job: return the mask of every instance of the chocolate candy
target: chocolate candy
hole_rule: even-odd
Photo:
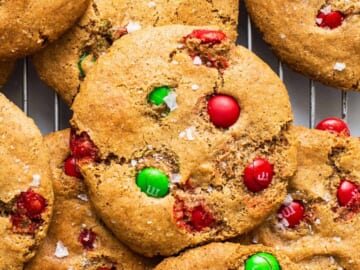
[[[340,206],[345,206],[351,204],[354,199],[359,192],[357,186],[353,183],[347,180],[342,180],[339,186],[337,191],[337,195],[338,201]]]
[[[264,189],[269,186],[272,181],[273,175],[273,167],[266,159],[260,158],[256,158],[252,163],[245,168],[244,173],[244,183],[249,190],[253,192],[258,192]]]
[[[272,255],[268,253],[262,252],[260,252],[253,255],[246,260],[245,266],[245,270],[281,270],[278,260]]]
[[[160,105],[164,104],[164,98],[168,95],[171,90],[168,86],[162,86],[156,88],[149,94],[148,101],[154,104],[159,106]]]
[[[240,108],[237,102],[233,97],[225,95],[218,94],[211,97],[208,102],[207,109],[211,122],[217,127],[223,128],[227,128],[234,124],[238,119],[240,115]]]
[[[346,122],[339,118],[333,117],[328,118],[324,119],[317,124],[316,129],[322,130],[326,130],[332,133],[339,134],[341,134],[345,136],[350,136],[350,131],[348,126]]]
[[[328,13],[322,11],[318,13],[318,14],[316,17],[316,21],[317,25],[324,28],[329,27],[327,28],[333,29],[339,27],[344,19],[344,15],[341,12],[337,11],[331,11]]]
[[[159,198],[163,197],[168,194],[169,188],[169,180],[167,176],[161,171],[159,169],[148,167],[140,171],[136,178],[136,183],[138,187],[140,187],[141,191],[147,194],[148,196],[153,197]]]
[[[305,211],[305,207],[301,201],[295,201],[297,200],[293,201],[289,204],[288,205],[284,205],[280,208],[278,212],[279,220],[285,227],[293,228],[297,226],[300,223],[304,216]]]

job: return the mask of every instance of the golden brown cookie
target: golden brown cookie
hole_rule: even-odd
[[[163,260],[154,270],[176,270],[180,269],[185,270],[201,269],[216,270],[241,269],[248,270],[254,270],[258,269],[265,270],[278,270],[282,269],[287,270],[306,270],[303,268],[290,261],[286,256],[274,249],[260,245],[251,245],[247,246],[228,242],[223,243],[214,243],[188,250],[176,257],[170,257]]]
[[[360,142],[358,138],[335,135],[328,132],[300,127],[295,127],[294,130],[300,142],[298,152],[298,169],[296,174],[289,184],[289,194],[281,207],[268,221],[253,233],[255,242],[275,247],[294,261],[307,267],[306,269],[360,269],[360,259],[356,252],[360,246],[360,192]]]
[[[4,0],[0,2],[0,31],[2,40],[0,44],[0,59],[12,58],[13,59],[29,55],[41,49],[46,45],[56,39],[75,23],[77,19],[81,16],[87,7],[88,1],[84,0],[71,1],[61,0],[43,1],[45,0],[30,0],[26,1],[20,0]]]
[[[264,40],[268,43],[279,58],[295,70],[307,76],[324,84],[345,90],[360,90],[359,80],[360,74],[360,69],[358,64],[360,60],[360,54],[359,45],[360,39],[358,32],[360,25],[360,1],[352,0],[313,0],[305,2],[301,0],[277,0],[273,1],[253,0],[245,0],[246,6],[252,20],[262,33]]]
[[[47,229],[51,218],[53,203],[53,197],[50,173],[48,166],[49,157],[47,149],[44,144],[42,135],[31,118],[27,118],[25,114],[2,94],[0,94],[0,161],[1,165],[0,174],[1,178],[0,187],[0,233],[2,241],[0,247],[0,269],[23,269],[23,264],[33,257],[39,245],[46,235]]]
[[[45,142],[50,151],[51,157],[50,168],[51,166],[55,198],[53,219],[46,238],[35,257],[25,266],[25,270],[38,269],[56,270],[81,269],[105,270],[122,269],[141,270],[148,269],[144,259],[130,251],[122,244],[106,229],[101,221],[97,218],[87,197],[87,192],[82,179],[73,176],[69,145],[70,130],[63,130],[49,134],[45,138]]]
[[[218,0],[213,1],[201,0],[185,0],[181,1],[175,0],[158,0],[154,1],[144,0],[137,1],[125,0],[118,1],[102,0],[91,0],[84,16],[67,34],[54,44],[34,56],[33,62],[42,80],[56,91],[67,103],[71,104],[79,89],[79,85],[97,58],[104,53],[112,43],[123,35],[148,26],[158,26],[170,24],[209,25],[221,25],[222,29],[235,41],[237,34],[237,25],[239,5],[238,0],[229,0],[225,2]]]
[[[292,122],[292,115],[288,96],[284,85],[268,66],[245,48],[236,46],[220,30],[203,27],[173,25],[140,30],[115,42],[106,55],[102,56],[85,79],[72,107],[74,113],[71,122],[74,132],[72,136],[72,152],[89,188],[90,197],[98,213],[119,239],[138,252],[147,256],[162,255],[172,255],[185,248],[207,242],[223,240],[244,233],[260,223],[283,201],[288,179],[294,172],[296,165],[296,148],[288,129]]]
[[[10,60],[8,61],[0,61],[0,88],[5,84],[12,72],[15,66],[16,61]]]

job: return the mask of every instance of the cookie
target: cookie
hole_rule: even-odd
[[[238,0],[228,0],[225,5],[223,1],[191,0],[180,1],[176,0],[167,1],[163,0],[151,1],[145,0],[137,1],[123,0],[119,1],[101,0],[92,0],[84,16],[67,34],[54,44],[34,56],[33,62],[41,79],[58,93],[66,103],[71,104],[79,89],[79,85],[97,58],[106,52],[113,42],[125,34],[147,26],[158,26],[172,24],[209,25],[207,24],[221,25],[224,31],[235,41],[237,34],[237,25],[239,5]]]
[[[358,229],[360,225],[359,191],[360,181],[360,165],[359,161],[360,143],[358,138],[335,135],[330,132],[299,127],[295,127],[294,131],[299,140],[298,159],[298,169],[296,174],[289,184],[289,193],[283,204],[267,223],[261,226],[253,233],[256,242],[275,247],[294,261],[307,267],[306,269],[360,269],[360,259],[356,252],[360,246],[360,234]]]
[[[41,1],[31,0],[27,1],[19,0],[5,0],[0,2],[0,29],[2,41],[0,44],[0,59],[19,58],[36,52],[43,48],[49,43],[60,37],[66,30],[70,28],[83,13],[87,6],[88,0],[70,1],[61,0],[51,1]]]
[[[2,241],[0,248],[0,269],[23,269],[24,263],[34,256],[37,248],[46,235],[47,229],[51,218],[53,203],[53,197],[52,188],[48,166],[49,156],[47,149],[44,144],[42,135],[32,119],[28,118],[19,108],[12,103],[2,94],[0,94],[0,130],[1,136],[0,150],[1,168],[0,172],[2,180],[0,186],[0,233]]]
[[[85,186],[81,178],[81,175],[75,176],[71,173],[74,166],[72,166],[69,145],[70,132],[68,129],[49,134],[45,138],[45,143],[50,148],[51,159],[50,168],[51,166],[55,198],[53,219],[46,238],[35,257],[29,262],[25,268],[26,270],[37,269],[62,269],[66,270],[71,269],[94,269],[98,270],[113,269],[127,269],[142,270],[146,269],[145,260],[139,256],[133,253],[117,240],[113,236],[104,226],[94,213],[91,205],[87,198],[87,194]]]
[[[262,33],[265,41],[269,44],[276,55],[293,69],[302,74],[329,86],[345,90],[360,90],[358,79],[360,75],[360,69],[358,65],[360,57],[358,30],[360,23],[360,5],[358,1],[330,0],[312,0],[305,3],[303,1],[277,0],[270,3],[259,0],[245,0],[245,4],[253,22]]]
[[[115,42],[106,55],[101,57],[83,82],[72,106],[73,116],[71,123],[73,130],[71,148],[73,154],[89,188],[90,197],[98,213],[116,236],[134,250],[146,256],[162,255],[166,256],[174,254],[187,247],[211,241],[220,241],[244,233],[260,223],[281,204],[284,198],[288,179],[294,172],[296,165],[296,146],[288,130],[293,120],[288,96],[284,85],[268,66],[252,53],[241,46],[237,47],[219,30],[214,28],[176,25],[171,25],[137,31]]]
[[[10,61],[0,61],[0,88],[5,84],[12,72],[15,66],[15,61],[14,61],[8,60]]]
[[[258,269],[267,270],[278,270],[282,269],[291,270],[293,269],[300,270],[304,269],[291,262],[287,257],[274,249],[260,245],[253,245],[247,246],[228,242],[223,243],[214,243],[188,250],[182,254],[176,257],[170,257],[163,260],[154,270],[174,270],[181,269],[185,270],[198,269],[215,269],[220,270],[235,269],[254,270]]]

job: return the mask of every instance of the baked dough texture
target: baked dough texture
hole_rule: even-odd
[[[184,248],[212,241],[224,240],[248,231],[260,223],[278,207],[285,197],[287,182],[296,169],[296,145],[288,129],[293,120],[288,94],[282,82],[268,66],[251,52],[240,46],[236,46],[217,30],[208,35],[209,27],[173,25],[146,29],[132,33],[115,42],[106,55],[100,58],[86,77],[72,106],[73,114],[71,124],[74,131],[73,138],[75,152],[79,154],[78,164],[89,190],[89,196],[97,212],[117,237],[135,251],[148,256],[175,254]],[[214,125],[207,112],[208,100],[219,95],[232,97],[241,109],[240,115],[230,127],[220,128]],[[271,184],[261,192],[252,192],[244,185],[243,170],[258,157],[266,159],[273,167],[274,174]],[[155,198],[141,191],[136,183],[138,175],[144,168],[156,168],[165,174],[169,182],[169,192],[160,198]],[[170,88],[167,105],[156,106],[147,101],[153,89],[163,86]]]
[[[360,39],[358,32],[360,25],[360,1],[351,0],[347,1],[341,0],[311,0],[307,1],[299,0],[276,0],[272,1],[252,0],[245,0],[245,4],[253,22],[263,35],[264,40],[269,44],[276,55],[292,69],[326,85],[345,90],[360,90],[359,78],[360,74],[360,69],[358,64],[360,60],[360,54],[359,45]],[[329,19],[325,17],[330,14]]]
[[[27,261],[33,257],[38,247],[46,235],[47,229],[51,219],[53,204],[53,197],[49,166],[48,167],[49,155],[47,149],[44,144],[42,135],[32,119],[28,118],[18,107],[11,102],[2,94],[0,94],[0,161],[1,165],[0,176],[0,233],[2,241],[0,247],[0,269],[20,270]]]
[[[219,25],[235,42],[237,35],[237,28],[239,5],[238,0],[227,0],[225,5],[221,0],[208,1],[204,0],[161,0],[154,1],[142,0],[138,1],[128,0],[115,1],[109,0],[91,0],[86,12],[79,22],[65,35],[59,40],[34,56],[33,62],[40,77],[45,83],[55,90],[66,103],[71,104],[79,89],[80,84],[84,77],[98,57],[106,52],[113,42],[128,32],[130,33],[140,28],[173,24],[206,25]],[[87,55],[86,59],[81,62],[81,72],[79,68],[79,59]]]

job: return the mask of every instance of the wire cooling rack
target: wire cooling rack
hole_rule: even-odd
[[[349,124],[352,136],[360,136],[360,124],[358,120],[358,115],[360,115],[360,92],[346,92],[333,88],[325,86],[317,82],[310,80],[303,76],[293,71],[279,61],[262,39],[261,35],[253,25],[245,9],[244,2],[240,0],[240,4],[239,25],[238,29],[239,35],[238,44],[245,46],[256,54],[270,66],[278,75],[287,87],[295,119],[295,125],[300,125],[308,127],[313,127],[322,119],[328,117],[338,117],[342,118]],[[54,131],[69,127],[69,120],[71,117],[71,112],[67,105],[56,95],[54,91],[41,82],[34,69],[29,58],[18,60],[15,71],[8,82],[1,91],[10,99],[21,108],[34,120],[44,135]]]

